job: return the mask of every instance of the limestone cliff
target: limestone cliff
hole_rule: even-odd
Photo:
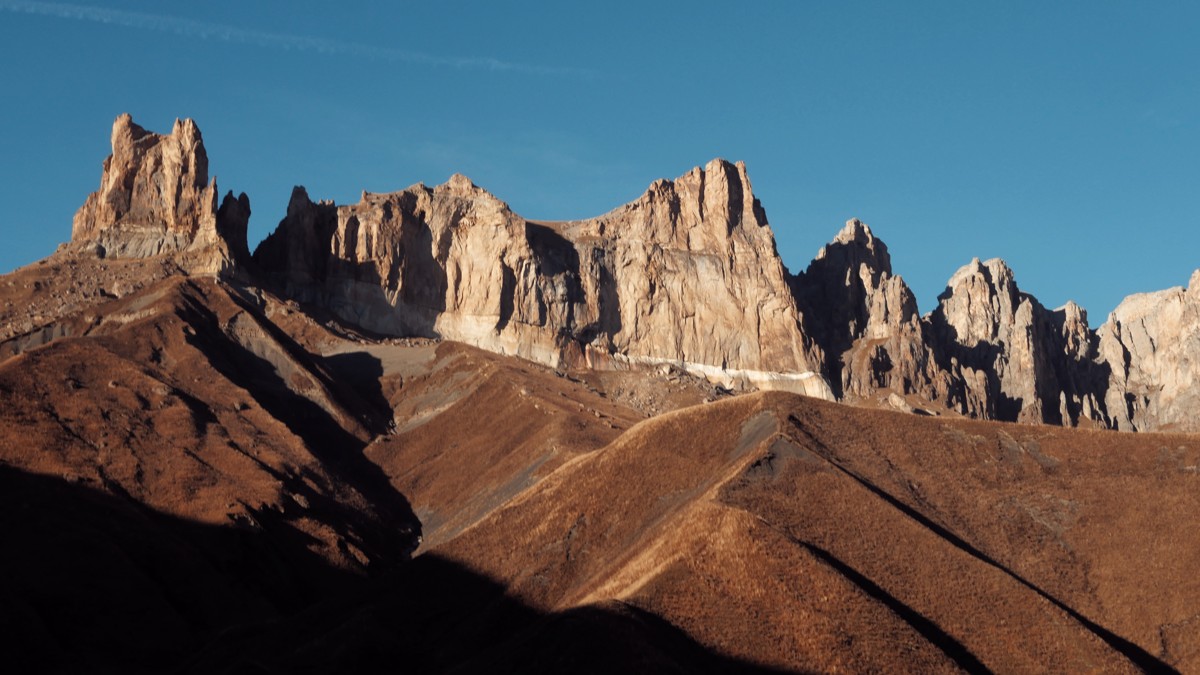
[[[247,259],[246,229],[250,211],[248,198],[243,194],[236,199],[229,192],[218,209],[216,179],[209,181],[207,156],[199,129],[192,120],[176,120],[170,135],[155,134],[135,124],[128,113],[116,118],[112,132],[112,153],[104,162],[99,190],[89,195],[73,219],[72,243],[77,250],[90,250],[102,257],[141,258],[177,253],[182,267],[196,273],[216,273],[229,270],[237,261]]]
[[[1095,334],[1088,328],[1086,314],[1074,302],[1052,312],[1018,288],[1012,270],[1001,260],[973,261],[953,274],[933,313],[919,317],[914,296],[900,277],[894,276],[887,246],[861,221],[851,220],[791,283],[805,318],[804,327],[825,353],[824,373],[838,397],[850,401],[872,398],[891,401],[893,406],[909,409],[902,395],[910,395],[972,417],[1037,423],[1109,425],[1105,401],[1108,367],[1097,355]]]
[[[356,205],[313,202],[303,188],[295,188],[284,219],[251,257],[245,244],[250,200],[228,194],[219,205],[200,130],[191,120],[178,121],[166,136],[147,131],[124,114],[116,119],[100,185],[77,212],[67,254],[89,258],[156,258],[164,271],[228,275],[237,271],[244,283],[266,282],[278,290],[378,334],[442,337],[556,366],[620,369],[667,364],[730,386],[781,388],[850,402],[871,399],[914,411],[909,396],[977,418],[1142,430],[1198,430],[1191,413],[1200,400],[1193,387],[1200,355],[1200,271],[1187,287],[1128,297],[1095,332],[1082,309],[1072,303],[1052,311],[1018,288],[1013,271],[1000,259],[973,261],[954,273],[933,312],[920,317],[912,291],[893,271],[889,249],[863,222],[852,219],[799,276],[788,275],[744,165],[715,160],[674,180],[656,180],[638,199],[596,218],[566,222],[529,221],[460,174],[435,188],[420,184],[388,194],[365,193]],[[32,304],[24,332],[48,333],[55,312]],[[117,283],[97,298],[120,294]]]
[[[546,363],[617,369],[642,364],[670,364],[718,381],[788,389],[829,398],[833,395],[819,374],[822,355],[801,330],[801,315],[789,290],[762,207],[754,197],[744,165],[716,160],[673,181],[657,180],[638,200],[591,220],[537,223],[518,216],[503,202],[458,174],[437,188],[418,185],[391,194],[364,194],[359,204],[343,206],[311,202],[302,187],[295,190],[285,220],[255,252],[254,259],[286,293],[331,310],[348,321],[384,334],[439,336]]]

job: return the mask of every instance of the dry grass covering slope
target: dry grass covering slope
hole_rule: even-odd
[[[714,649],[753,662],[804,670],[939,669],[1106,671],[1200,667],[1195,631],[1200,584],[1190,572],[1200,560],[1196,482],[1200,443],[1190,436],[1125,435],[927,418],[845,407],[783,394],[758,394],[660,416],[636,426],[607,448],[576,458],[436,552],[493,577],[532,606],[559,610],[617,599],[663,617]]]
[[[178,275],[160,261],[98,263],[59,255],[0,281],[0,534],[7,543],[0,567],[0,628],[24,645],[10,660],[20,669],[217,672],[355,672],[405,669],[423,672],[857,672],[1200,671],[1200,440],[1190,435],[1123,434],[947,419],[844,406],[778,392],[730,396],[673,372],[571,373],[436,340],[377,339],[251,287]]]

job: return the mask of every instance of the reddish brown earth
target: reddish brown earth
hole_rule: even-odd
[[[1200,671],[1200,440],[1190,435],[1129,434],[971,421],[850,407],[783,393],[730,394],[672,371],[581,373],[559,371],[450,342],[375,338],[249,286],[180,274],[163,260],[101,261],[65,253],[0,279],[0,533],[6,544],[0,560],[0,629],[19,646],[6,657],[16,671],[197,672],[525,672]]]

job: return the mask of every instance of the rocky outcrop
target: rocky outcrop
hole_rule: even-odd
[[[1072,303],[1051,312],[1018,288],[1012,271],[1002,260],[974,261],[954,273],[934,312],[919,317],[914,296],[900,277],[893,275],[889,250],[862,221],[851,220],[791,284],[805,317],[805,328],[825,353],[824,373],[839,398],[850,401],[872,398],[894,404],[908,394],[972,417],[1038,423],[1108,425],[1104,404],[1109,367],[1097,358],[1097,340],[1082,309]]]
[[[1074,425],[1082,418],[1103,422],[1103,413],[1097,402],[1091,362],[1094,350],[1085,315],[1074,303],[1053,312],[1046,310],[1033,296],[1020,292],[1011,269],[1000,258],[982,262],[976,259],[953,274],[929,319],[943,367],[963,386],[963,411],[975,417],[1016,421]]]
[[[89,195],[73,219],[72,244],[76,250],[89,250],[101,257],[142,258],[175,253],[185,269],[198,273],[222,273],[250,257],[245,238],[250,209],[245,193],[236,198],[229,192],[218,209],[216,179],[209,180],[207,156],[199,129],[191,119],[176,121],[170,135],[159,135],[136,125],[128,113],[117,117],[112,130],[112,154],[105,160],[99,190]]]
[[[331,310],[348,321],[383,334],[444,337],[550,364],[613,368],[667,363],[721,382],[793,390],[829,398],[832,394],[818,373],[822,355],[800,330],[801,320],[761,206],[754,197],[744,166],[716,160],[673,181],[656,181],[640,199],[595,219],[567,222],[538,222],[522,219],[500,200],[458,174],[437,188],[418,185],[391,194],[364,194],[359,204],[344,206],[312,202],[301,187],[294,191],[286,219],[255,251],[255,260],[287,294]]]
[[[849,399],[867,398],[879,391],[893,391],[901,394],[916,393],[931,401],[946,401],[955,390],[950,379],[939,369],[927,335],[928,327],[921,321],[914,296],[901,277],[893,275],[890,256],[886,244],[875,237],[870,228],[858,219],[849,220],[832,242],[822,248],[806,270],[792,280],[792,285],[804,313],[806,330],[818,343],[826,356],[824,373],[837,395]]]
[[[586,342],[591,360],[612,355],[638,362],[679,362],[687,369],[712,376],[719,370],[762,387],[785,387],[828,398],[832,393],[817,374],[824,357],[801,329],[802,316],[790,291],[763,208],[753,194],[745,164],[713,160],[703,170],[696,168],[674,181],[658,180],[637,200],[596,219],[576,224],[569,236],[578,243],[583,258],[592,260],[598,292],[608,283],[614,307],[599,320],[596,335]]]
[[[1105,402],[1114,427],[1124,430],[1161,430],[1194,431],[1200,430],[1195,413],[1200,407],[1200,389],[1195,384],[1200,381],[1200,269],[1192,275],[1188,286],[1129,296],[1110,315],[1097,331],[1099,342],[1099,358],[1108,371],[1109,379]]]

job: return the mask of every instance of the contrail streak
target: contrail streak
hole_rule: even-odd
[[[312,37],[265,32],[228,25],[155,14],[64,3],[11,0],[0,0],[0,9],[11,12],[98,23],[179,35],[191,38],[243,44],[271,49],[303,51],[321,54],[342,55],[383,61],[462,69],[473,69],[541,75],[580,75],[588,72],[572,68],[534,65],[505,61],[491,57],[451,57]]]

